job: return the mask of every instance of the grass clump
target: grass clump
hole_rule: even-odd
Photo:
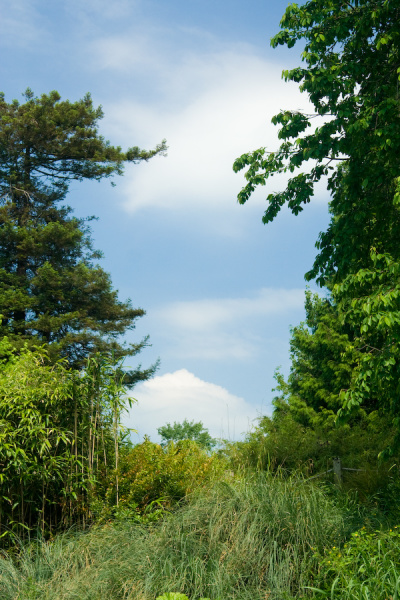
[[[22,548],[16,561],[6,556],[0,562],[0,597],[5,600],[73,600],[118,600],[151,600],[168,591],[184,594],[191,598],[282,600],[300,595],[309,581],[310,570],[315,561],[315,548],[320,552],[334,541],[337,546],[345,537],[346,521],[343,512],[325,493],[323,489],[294,477],[286,479],[279,476],[262,475],[233,482],[217,484],[210,490],[197,493],[190,501],[165,520],[146,528],[130,522],[93,529],[88,534],[61,535],[53,542],[36,543]]]
[[[285,479],[281,477],[259,476],[232,486],[225,484],[218,485],[206,496],[200,496],[184,510],[176,514],[174,520],[167,521],[157,540],[158,564],[154,563],[146,578],[146,591],[150,598],[159,589],[170,589],[183,591],[192,597],[206,596],[212,598],[266,598],[280,600],[297,592],[306,581],[313,547],[321,548],[334,538],[339,542],[343,537],[345,526],[343,515],[318,487],[308,485],[297,478]]]

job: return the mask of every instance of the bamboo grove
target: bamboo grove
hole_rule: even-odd
[[[3,338],[2,345],[3,363],[0,376],[0,459],[1,468],[0,489],[1,498],[0,509],[2,538],[25,537],[29,534],[39,532],[45,536],[75,523],[84,527],[92,520],[91,507],[92,492],[99,481],[110,476],[114,477],[116,501],[118,505],[118,446],[121,440],[120,414],[132,400],[125,394],[121,365],[98,355],[88,359],[85,370],[73,371],[62,361],[52,364],[45,349],[25,350],[18,355],[13,353],[9,343]]]

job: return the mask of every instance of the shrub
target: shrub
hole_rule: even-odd
[[[376,600],[383,600],[399,598],[400,590],[400,531],[396,528],[383,532],[368,532],[364,528],[353,533],[349,541],[341,547],[334,546],[322,555],[318,552],[314,554],[320,566],[315,591],[316,596],[327,596],[332,599],[349,600],[362,600],[369,598]]]
[[[130,518],[147,522],[162,515],[164,509],[168,510],[195,490],[201,488],[222,477],[226,468],[226,462],[216,455],[210,455],[194,441],[184,440],[176,444],[172,442],[164,448],[146,439],[144,442],[124,451],[121,455],[118,472],[119,488],[119,496],[118,507],[116,499],[115,474],[112,474],[99,485],[95,491],[95,499],[92,503],[92,509],[101,521],[117,516]]]
[[[360,418],[358,422],[337,427],[332,422],[329,427],[321,424],[314,427],[306,427],[295,421],[290,414],[280,415],[278,419],[263,417],[260,421],[260,425],[249,434],[244,442],[239,442],[228,445],[221,451],[231,463],[235,470],[248,469],[255,471],[284,471],[288,473],[301,472],[307,477],[322,473],[332,468],[332,458],[340,456],[343,468],[360,469],[360,472],[343,472],[343,489],[356,491],[360,500],[368,504],[372,496],[382,510],[393,513],[393,507],[397,506],[397,502],[388,501],[389,496],[394,499],[393,490],[399,486],[399,472],[395,465],[398,456],[393,456],[390,460],[380,461],[378,457],[379,451],[384,445],[384,437],[391,434],[387,421],[374,413]],[[333,473],[327,475],[326,481],[334,482]]]

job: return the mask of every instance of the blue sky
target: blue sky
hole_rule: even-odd
[[[135,441],[147,434],[157,441],[156,429],[168,422],[196,419],[202,421],[213,435],[237,440],[259,414],[270,414],[276,366],[288,373],[290,328],[304,319],[304,274],[312,264],[317,236],[328,225],[327,192],[320,186],[313,201],[297,218],[284,210],[273,224],[265,226],[261,223],[267,192],[281,189],[286,181],[281,177],[271,180],[267,187],[257,192],[247,205],[239,206],[235,198],[243,183],[243,175],[232,173],[233,160],[242,153],[266,145],[271,151],[278,146],[277,131],[269,121],[281,109],[309,109],[307,98],[298,93],[297,85],[281,82],[281,70],[300,64],[300,48],[271,50],[269,42],[287,5],[286,1],[164,0],[55,0],[51,3],[40,0],[0,0],[1,89],[9,102],[29,87],[38,95],[56,89],[72,102],[90,91],[95,103],[103,106],[105,116],[100,125],[101,133],[115,145],[153,147],[165,137],[169,146],[168,157],[157,157],[145,164],[128,167],[113,189],[108,182],[73,184],[69,200],[78,216],[95,215],[100,219],[92,225],[95,246],[104,252],[103,267],[109,272],[122,300],[128,298],[148,312],[128,339],[136,341],[149,333],[152,345],[139,356],[144,367],[160,358],[161,366],[155,378],[134,388],[134,395],[138,402],[126,418],[126,424],[138,430]]]

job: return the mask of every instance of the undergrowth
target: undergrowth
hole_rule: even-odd
[[[93,529],[87,533],[71,533],[58,536],[51,542],[37,542],[21,547],[17,559],[5,554],[0,562],[0,597],[4,600],[114,600],[151,600],[166,592],[184,593],[193,599],[204,597],[215,599],[281,600],[301,596],[315,568],[315,551],[323,552],[325,547],[342,543],[348,534],[349,516],[319,486],[308,484],[296,477],[286,478],[281,476],[259,475],[233,482],[216,484],[210,491],[197,493],[191,500],[163,521],[147,527],[129,521]]]

